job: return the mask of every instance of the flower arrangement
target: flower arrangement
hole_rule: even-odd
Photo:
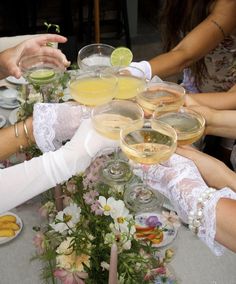
[[[62,186],[63,190],[63,200],[65,208],[61,211],[57,212],[53,200],[48,200],[40,209],[41,216],[48,217],[48,223],[36,230],[37,232],[34,240],[37,250],[36,258],[41,260],[44,265],[42,278],[53,283],[58,279],[65,284],[100,284],[108,283],[110,264],[110,253],[113,243],[117,244],[118,256],[117,279],[120,284],[124,283],[128,284],[137,283],[167,283],[171,284],[178,283],[169,270],[167,265],[173,257],[173,251],[170,249],[166,249],[163,257],[158,248],[153,247],[153,239],[148,238],[148,233],[144,237],[139,235],[141,233],[137,228],[134,215],[126,208],[123,199],[123,193],[121,189],[117,189],[100,181],[99,174],[99,170],[104,161],[104,155],[95,159],[91,165],[83,175],[74,176]],[[160,237],[161,233],[166,229],[155,216],[150,216],[145,222],[152,230],[151,235],[156,234]],[[173,214],[165,217],[170,221],[172,220],[176,221]]]

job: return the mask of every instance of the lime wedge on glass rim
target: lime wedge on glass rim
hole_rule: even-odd
[[[132,62],[133,56],[132,52],[129,48],[125,47],[118,47],[113,51],[111,55],[110,60],[112,66],[127,66]]]
[[[32,72],[31,72],[29,76],[31,80],[39,81],[48,80],[54,77],[55,76],[55,72],[53,70],[43,69],[39,69],[37,70],[36,70]]]

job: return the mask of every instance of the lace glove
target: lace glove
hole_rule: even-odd
[[[37,145],[42,152],[54,151],[58,149],[62,146],[62,142],[65,141],[70,140],[79,126],[82,120],[82,106],[77,104],[69,103],[38,103],[34,105],[33,118],[33,132],[35,139]]]
[[[84,120],[72,139],[58,150],[54,152],[50,152],[46,153],[41,156],[17,165],[4,169],[0,169],[0,190],[1,194],[0,203],[0,213],[9,210],[54,186],[69,179],[73,175],[86,169],[97,152],[101,150],[105,147],[113,147],[117,146],[117,142],[103,137],[94,130],[90,119],[88,120]]]
[[[152,77],[152,71],[151,66],[148,61],[142,61],[140,62],[132,62],[130,65],[130,66],[135,67],[143,71],[145,75],[147,80],[150,80]]]
[[[228,188],[225,188],[211,193],[207,195],[209,189],[203,180],[195,164],[191,160],[175,154],[165,164],[157,165],[150,167],[148,184],[153,188],[159,191],[169,199],[180,217],[185,223],[189,223],[189,221],[193,212],[198,212],[198,208],[199,200],[203,200],[204,204],[202,212],[201,221],[198,228],[198,237],[207,244],[207,245],[216,255],[220,255],[223,253],[224,247],[214,240],[216,232],[216,216],[215,211],[217,203],[220,198],[227,198],[236,199],[236,194]],[[140,169],[134,171],[141,177],[141,172]]]

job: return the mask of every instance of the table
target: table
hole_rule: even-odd
[[[173,247],[176,254],[171,264],[182,284],[236,284],[236,272],[235,268],[236,258],[236,254],[228,251],[221,257],[214,256],[211,252],[201,241],[191,234],[187,227],[181,226],[176,238],[170,247]],[[40,272],[41,264],[37,261],[30,262],[30,259],[33,255],[35,251],[32,242],[34,234],[35,234],[31,227],[40,225],[43,221],[40,217],[37,211],[40,205],[37,197],[29,202],[13,210],[23,221],[24,227],[20,235],[13,241],[0,246],[0,284],[11,284],[15,283],[20,284],[39,284],[43,283],[40,279]]]
[[[235,267],[236,259],[236,254],[228,251],[221,257],[214,256],[211,252],[201,241],[191,234],[187,227],[181,226],[175,240],[169,247],[173,248],[176,254],[171,264],[177,276],[182,284],[236,284],[236,271]],[[18,215],[24,223],[24,227],[20,235],[14,240],[6,244],[0,246],[0,284],[39,284],[43,283],[40,278],[41,263],[37,261],[30,262],[30,258],[34,255],[35,251],[32,241],[35,233],[32,229],[33,226],[39,226],[43,221],[37,212],[40,205],[38,196],[27,203],[20,206],[12,211]],[[0,108],[0,114],[7,116],[13,110],[8,110]]]

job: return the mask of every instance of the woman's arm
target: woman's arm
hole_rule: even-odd
[[[194,148],[189,146],[184,146],[186,147],[181,147],[177,148],[176,153],[177,153],[193,161],[197,167],[202,177],[207,184],[207,185],[218,189],[226,187],[232,188],[231,189],[236,192],[236,173],[227,167],[224,163],[217,159],[202,152],[201,152]]]
[[[4,159],[17,152],[22,148],[26,148],[31,144],[36,142],[39,149],[43,152],[54,151],[60,148],[64,142],[71,139],[75,132],[78,128],[83,119],[82,114],[81,105],[74,103],[38,103],[34,105],[33,117],[29,117],[25,122],[25,126],[23,121],[17,123],[13,126],[6,128],[0,129],[0,159]]]
[[[27,138],[24,127],[23,122],[19,122],[14,125],[7,128],[4,128],[0,130],[0,160],[6,159],[6,158],[15,153],[20,151],[22,147],[23,148],[27,148],[29,145],[29,143],[33,143],[35,142],[33,134],[32,117],[29,117],[25,122],[25,127],[27,127],[27,131],[29,138],[30,139]],[[18,138],[17,136],[18,133]]]
[[[236,110],[220,110],[214,109],[204,105],[199,105],[200,102],[195,99],[195,95],[191,96],[187,94],[185,102],[185,106],[186,106],[202,114],[206,121],[206,126],[205,133],[209,135],[213,135],[218,136],[229,138],[236,138]],[[214,93],[209,102],[217,102],[214,104],[218,104],[217,101],[219,102],[223,101],[227,102],[228,100],[227,91],[226,96],[221,96],[214,98]],[[232,92],[235,98],[231,97],[232,101],[236,101],[236,94]],[[202,94],[203,96],[206,95],[206,99],[208,94]],[[213,103],[209,104],[213,106]]]
[[[170,52],[162,54],[150,60],[149,62],[151,65],[152,75],[157,75],[163,78],[176,74],[182,71],[185,67],[189,66],[207,54],[219,44],[223,40],[224,36],[222,32],[219,27],[220,26],[225,34],[228,35],[234,31],[236,27],[236,20],[235,16],[236,6],[236,1],[230,0],[217,0],[209,16],[201,23],[195,28],[174,48]]]
[[[220,110],[235,110],[236,108],[236,85],[226,92],[206,93],[189,94],[186,96],[186,100],[185,102],[186,106],[194,105],[198,104],[212,108]]]
[[[69,179],[73,175],[85,170],[90,163],[91,159],[95,156],[97,152],[107,147],[117,147],[117,142],[103,137],[94,130],[90,119],[83,121],[73,137],[73,138],[58,150],[54,152],[48,152],[39,157],[31,159],[32,160],[4,169],[0,169],[0,213],[9,210],[48,189],[60,183]]]
[[[236,200],[225,198],[221,198],[218,202],[216,208],[216,231],[215,240],[234,252],[236,252],[236,224],[235,220],[236,216]]]

